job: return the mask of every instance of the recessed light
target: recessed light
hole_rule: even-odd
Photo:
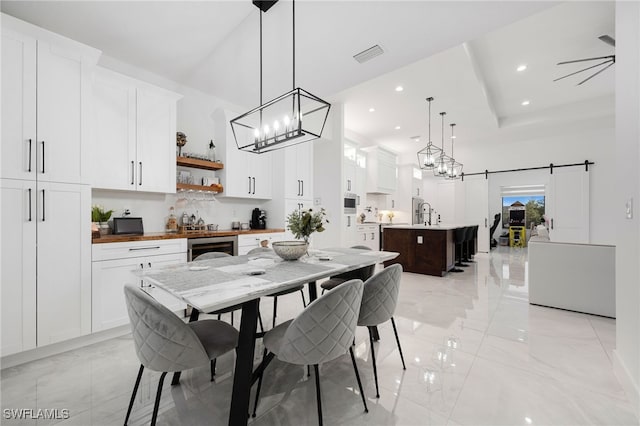
[[[375,112],[375,108],[371,107],[373,108],[369,108],[369,112]]]
[[[395,126],[395,130],[399,130],[402,128],[399,126]]]
[[[395,89],[396,92],[401,92],[405,89],[401,86],[397,86]]]
[[[525,100],[521,102],[521,105],[523,106],[527,106],[531,103],[530,102],[529,100]]]
[[[517,67],[517,71],[520,72],[525,71],[527,69],[527,65],[526,64],[522,64]]]

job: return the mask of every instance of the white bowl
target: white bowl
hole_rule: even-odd
[[[307,252],[308,244],[303,241],[281,241],[277,242],[273,242],[272,245],[274,252],[280,257],[285,260],[297,260]]]

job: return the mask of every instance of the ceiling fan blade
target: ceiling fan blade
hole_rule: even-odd
[[[616,55],[609,55],[607,56],[597,57],[581,59],[577,60],[566,61],[557,63],[557,65],[561,65],[566,64],[581,62],[597,60],[606,59],[614,59]]]
[[[613,62],[612,62],[608,64],[608,65],[592,75],[586,79],[577,84],[578,85],[580,85],[591,79],[597,75],[601,73],[610,67],[615,63]]]
[[[616,62],[612,59],[601,62],[601,63],[594,65],[591,66],[578,71],[574,72],[553,80],[554,82],[574,75],[603,65],[608,63],[610,64],[602,69],[605,69],[612,65],[612,64]]]
[[[611,46],[615,47],[615,39],[608,35],[602,35],[598,37],[598,38],[605,43],[610,45]]]

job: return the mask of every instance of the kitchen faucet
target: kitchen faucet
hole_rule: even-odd
[[[419,204],[418,209],[419,214],[423,215],[424,213],[424,207],[426,204],[429,208],[428,211],[428,221],[425,221],[425,227],[428,223],[429,227],[431,224],[431,218],[432,208],[429,202],[423,202]]]

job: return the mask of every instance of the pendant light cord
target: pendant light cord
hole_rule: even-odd
[[[451,129],[451,139],[452,149],[451,153],[452,161],[454,158],[454,146],[453,148],[454,142],[454,126],[457,124],[453,123],[451,125],[450,123]]]
[[[442,154],[440,155],[444,156],[445,155],[444,144],[444,117],[446,114],[446,112],[441,112],[440,114],[442,118],[442,141],[441,139]]]
[[[263,73],[263,53],[262,22],[262,15],[263,13],[261,9],[259,14],[260,20],[260,101],[259,105],[262,105],[263,101],[263,89],[262,85]]]
[[[292,22],[293,34],[293,49],[292,47],[293,55],[292,59],[293,65],[293,74],[292,81],[293,85],[292,89],[296,89],[295,78],[295,62],[296,64],[295,57],[295,0],[292,0],[292,16],[293,24]]]

